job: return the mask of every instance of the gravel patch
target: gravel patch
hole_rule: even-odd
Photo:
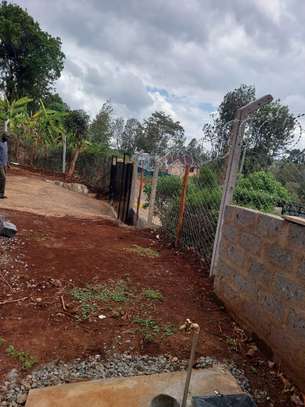
[[[116,354],[106,360],[99,355],[91,356],[87,360],[76,359],[68,363],[60,361],[52,362],[34,370],[29,375],[21,377],[16,369],[11,370],[5,382],[0,388],[0,406],[13,407],[18,407],[25,404],[28,392],[32,389],[86,380],[92,380],[109,378],[114,377],[123,377],[139,375],[148,375],[158,373],[172,372],[186,369],[188,361],[184,360],[180,360],[176,357],[164,356],[153,357],[151,356],[137,356],[126,354]],[[209,357],[200,357],[196,362],[194,367],[199,369],[211,367],[217,365],[227,367],[236,379],[244,391],[249,391],[250,387],[249,383],[243,371],[232,364],[220,364],[215,358]]]

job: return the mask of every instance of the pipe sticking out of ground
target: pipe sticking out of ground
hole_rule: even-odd
[[[190,356],[188,365],[186,378],[183,397],[181,405],[181,407],[186,407],[186,405],[189,389],[192,372],[192,368],[194,363],[196,349],[198,341],[198,339],[200,331],[200,327],[197,323],[193,323],[190,319],[186,319],[185,323],[180,327],[180,331],[181,329],[187,333],[191,333],[192,337],[192,344]]]

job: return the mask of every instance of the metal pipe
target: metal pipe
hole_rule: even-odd
[[[196,349],[198,341],[200,330],[200,326],[196,323],[192,323],[190,319],[187,319],[185,323],[180,328],[180,330],[184,330],[186,332],[191,332],[192,334],[192,343],[191,352],[188,365],[186,378],[183,397],[181,405],[181,407],[186,407],[186,405],[189,389],[192,372],[192,368],[194,363]]]

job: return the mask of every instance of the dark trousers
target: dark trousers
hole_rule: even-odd
[[[5,192],[6,179],[6,175],[5,168],[2,166],[0,166],[0,197],[3,197]]]

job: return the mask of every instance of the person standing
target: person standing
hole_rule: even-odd
[[[8,163],[8,152],[7,137],[5,133],[3,133],[1,138],[0,145],[0,199],[4,199],[6,198],[5,194],[6,178],[6,174]]]

